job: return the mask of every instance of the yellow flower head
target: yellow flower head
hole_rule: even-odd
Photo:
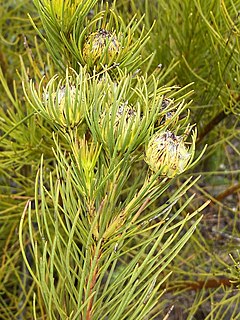
[[[99,31],[92,33],[87,37],[83,47],[83,57],[86,63],[90,62],[94,63],[99,61],[103,64],[107,64],[114,59],[114,58],[118,53],[120,50],[120,44],[114,33],[108,31],[103,29],[99,30]]]
[[[176,175],[182,173],[185,169],[190,160],[191,156],[188,149],[186,148],[184,140],[182,136],[177,136],[173,133],[169,131],[161,132],[154,135],[149,142],[146,151],[145,161],[149,166],[152,171],[157,172],[162,168],[161,175],[166,176],[172,178]]]

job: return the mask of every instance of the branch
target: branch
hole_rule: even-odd
[[[224,119],[228,116],[227,115],[224,111],[222,111],[214,117],[205,127],[203,131],[200,133],[196,142],[196,144],[199,144],[206,135],[217,125]]]
[[[210,289],[217,288],[221,286],[229,287],[233,286],[237,288],[238,284],[233,283],[231,279],[227,278],[221,278],[217,279],[209,279],[205,281],[201,280],[196,281],[194,282],[190,282],[188,281],[184,283],[179,284],[178,288],[181,290],[184,289],[188,291],[192,290],[195,291],[201,290],[204,289]],[[171,287],[166,291],[171,292],[176,291],[176,283],[174,283],[174,287]]]
[[[240,189],[240,183],[236,184],[228,188],[224,191],[221,193],[216,196],[218,197],[215,197],[216,200],[221,201],[223,199],[236,192]]]
[[[97,262],[94,270],[93,275],[91,280],[90,289],[89,295],[91,296],[92,293],[96,283],[98,275],[99,268],[98,264],[101,254],[101,250],[97,258]],[[94,295],[93,295],[90,300],[88,304],[86,318],[86,320],[91,320],[93,304]]]

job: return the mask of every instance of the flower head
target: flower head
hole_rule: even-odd
[[[86,40],[83,47],[83,57],[86,63],[90,62],[94,64],[95,63],[99,61],[99,62],[103,64],[107,64],[114,59],[114,58],[118,53],[120,50],[120,44],[113,32],[108,31],[104,29],[100,29],[99,31],[91,33],[86,39]]]
[[[114,118],[113,127],[114,131],[117,132],[119,128],[120,125],[124,125],[123,126],[127,131],[128,126],[131,125],[131,121],[134,121],[135,118],[137,113],[135,108],[131,105],[128,104],[128,101],[124,101],[126,102],[122,103],[117,107],[115,116],[114,116],[114,112],[111,111],[111,109],[103,112],[100,121],[99,120],[100,127],[104,127],[106,120],[111,126],[112,120],[113,116]]]
[[[69,126],[73,127],[80,123],[82,119],[82,113],[78,107],[78,99],[76,91],[76,87],[72,85],[67,87],[63,86],[59,88],[54,92],[49,95],[47,90],[44,91],[43,98],[46,111],[51,118],[57,123],[64,127]]]
[[[128,101],[125,101],[117,106],[112,104],[109,108],[102,113],[99,122],[99,126],[102,138],[102,139],[108,147],[111,146],[115,148],[116,147],[118,151],[125,151],[136,137],[137,132],[139,128],[140,121],[140,117],[139,113],[136,108],[128,103]],[[113,143],[109,141],[115,141]]]
[[[124,116],[124,121],[126,124],[135,117],[136,117],[136,111],[134,107],[128,104],[128,101],[127,101],[123,103],[118,107],[116,114],[116,120],[114,124],[116,127]]]
[[[152,171],[156,172],[162,169],[161,174],[170,178],[174,177],[174,176],[183,172],[186,168],[191,158],[191,154],[189,150],[188,150],[184,141],[184,136],[177,136],[169,130],[164,132],[160,132],[154,135],[149,142],[146,151],[146,155],[145,160],[148,165]]]

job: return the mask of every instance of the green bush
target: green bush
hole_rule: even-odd
[[[83,1],[41,0],[11,2],[1,3],[0,73],[1,87],[0,186],[1,270],[0,319],[75,319],[90,320],[109,319],[114,320],[133,319],[239,319],[239,295],[239,249],[240,233],[239,220],[239,154],[239,101],[240,35],[239,2],[230,0],[120,1],[109,3],[92,0]]]

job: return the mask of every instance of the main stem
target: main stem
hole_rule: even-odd
[[[93,274],[90,285],[89,295],[90,297],[93,291],[97,280],[98,275],[99,267],[98,263],[101,255],[101,251],[100,251],[97,258],[96,265],[94,269]],[[86,320],[91,320],[92,315],[93,303],[94,295],[93,295],[90,300],[88,304],[86,318]]]

